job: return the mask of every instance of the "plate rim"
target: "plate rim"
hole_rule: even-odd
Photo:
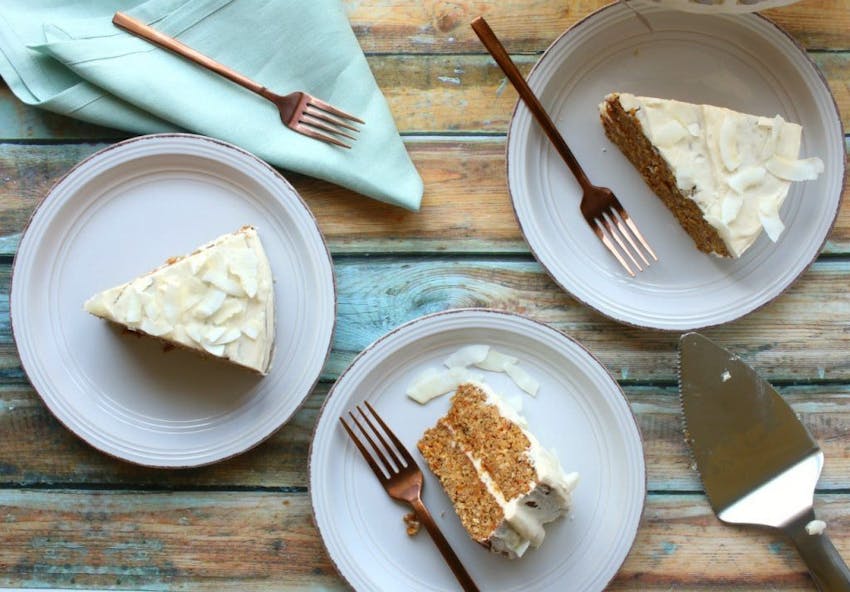
[[[314,214],[300,194],[282,174],[267,162],[245,149],[224,140],[200,134],[180,132],[164,132],[131,137],[106,146],[78,161],[55,181],[44,194],[30,214],[21,231],[21,235],[12,260],[9,284],[9,307],[10,331],[21,362],[21,368],[28,382],[55,419],[70,433],[90,447],[111,458],[140,466],[161,469],[182,469],[202,467],[225,461],[250,451],[268,440],[293,418],[295,414],[302,408],[321,378],[321,372],[331,353],[338,320],[338,286],[331,253]],[[322,246],[329,265],[333,300],[333,315],[325,354],[316,376],[304,395],[291,412],[263,437],[228,454],[199,462],[186,462],[166,463],[146,462],[133,458],[127,458],[91,441],[68,424],[53,408],[33,382],[20,351],[18,332],[15,325],[13,312],[15,279],[19,255],[26,236],[36,217],[61,184],[92,160],[132,144],[170,139],[174,138],[213,145],[217,148],[235,151],[269,171],[275,179],[283,184],[297,200],[297,204],[305,211]]]
[[[807,272],[820,256],[834,228],[844,202],[844,191],[840,191],[830,226],[817,250],[810,261],[801,267],[798,273],[787,281],[786,285],[774,296],[730,319],[678,328],[646,324],[632,320],[620,318],[605,310],[579,297],[551,272],[550,268],[541,259],[527,237],[526,230],[517,210],[516,201],[510,181],[511,168],[509,156],[514,122],[518,111],[524,104],[521,99],[517,97],[509,122],[506,135],[504,153],[506,183],[513,213],[525,241],[534,258],[556,285],[578,302],[610,320],[634,328],[658,330],[667,333],[678,333],[701,330],[731,323],[760,310],[780,297],[799,280],[802,275]],[[831,102],[840,134],[846,138],[846,132],[834,93],[831,90],[823,73],[808,53],[803,45],[778,23],[758,12],[734,14],[721,13],[709,15],[719,18],[758,18],[770,25],[790,42],[803,57],[815,73]],[[576,29],[582,26],[589,20],[608,10],[617,10],[622,4],[632,11],[638,11],[626,2],[614,1],[591,12],[571,25],[553,40],[530,69],[526,79],[530,80],[541,65],[559,43]],[[652,12],[677,12],[681,14],[690,14],[697,18],[704,16],[697,13],[689,13],[660,5],[645,3],[642,7]],[[847,157],[841,160],[841,187],[846,186],[848,173],[847,168]]]
[[[633,551],[641,525],[646,512],[648,492],[648,477],[645,439],[636,415],[623,389],[610,370],[599,358],[577,339],[549,324],[518,313],[493,307],[459,307],[425,314],[409,320],[379,336],[354,357],[351,362],[340,374],[329,390],[317,413],[309,441],[307,469],[311,516],[313,524],[318,532],[328,558],[337,574],[354,590],[358,590],[342,571],[329,549],[318,520],[313,495],[313,452],[319,425],[325,413],[327,405],[344,376],[372,350],[387,339],[409,327],[438,317],[480,313],[510,317],[535,324],[571,342],[586,354],[610,379],[628,412],[638,437],[643,476],[642,487],[641,504],[629,545],[620,564],[600,590],[604,590],[615,579]]]

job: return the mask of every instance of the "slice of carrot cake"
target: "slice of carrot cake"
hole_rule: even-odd
[[[110,288],[91,297],[83,306],[87,312],[135,332],[155,337],[169,344],[192,350],[266,374],[270,365],[274,342],[274,292],[270,265],[255,228],[246,226],[237,231],[220,237],[185,256],[171,258],[163,265],[126,283]]]
[[[572,492],[578,481],[578,473],[565,474],[554,454],[544,448],[528,430],[526,420],[484,383],[468,382],[459,386],[453,397],[450,411],[423,435],[418,447],[433,473],[437,476],[471,538],[492,551],[513,559],[522,556],[529,546],[539,547],[545,536],[543,525],[565,514],[570,509]]]
[[[779,210],[789,191],[791,182],[815,179],[823,170],[823,162],[817,158],[799,159],[802,129],[800,125],[788,122],[778,115],[772,118],[746,114],[720,107],[613,92],[599,106],[601,119],[606,134],[639,171],[645,181],[673,213],[701,251],[724,257],[740,257],[755,241],[763,230],[775,243],[784,229]]]

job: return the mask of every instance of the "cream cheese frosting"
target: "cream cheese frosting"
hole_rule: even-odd
[[[566,474],[554,453],[542,447],[536,437],[528,431],[526,419],[512,406],[484,382],[469,381],[485,393],[487,403],[496,407],[500,415],[519,426],[530,444],[526,454],[536,471],[537,477],[532,489],[524,495],[506,500],[480,461],[469,452],[466,453],[489,492],[503,510],[504,520],[490,537],[491,550],[511,558],[521,557],[529,547],[539,547],[545,536],[543,525],[554,520],[569,511],[572,501],[572,493],[578,483],[579,477],[577,472]]]
[[[96,294],[84,303],[84,307],[89,313],[141,333],[150,335],[185,348],[197,350],[265,374],[269,369],[274,342],[274,300],[272,275],[268,260],[255,228],[246,226],[235,232],[222,236],[200,247],[191,254],[173,259],[164,265],[131,281]]]
[[[791,182],[815,179],[825,168],[820,158],[799,159],[802,129],[800,125],[788,122],[778,115],[772,118],[740,113],[726,108],[688,103],[672,100],[637,96],[627,93],[616,93],[624,110],[634,113],[647,137],[667,163],[675,177],[679,191],[698,205],[706,221],[715,228],[733,256],[740,257],[755,241],[763,230],[775,243],[785,228],[778,213],[789,191]],[[604,113],[604,101],[599,110]]]

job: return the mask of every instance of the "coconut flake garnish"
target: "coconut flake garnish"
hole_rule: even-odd
[[[533,378],[522,368],[516,364],[510,364],[504,367],[505,373],[511,378],[516,385],[524,391],[535,397],[539,389],[539,383]]]
[[[490,351],[490,346],[486,345],[470,345],[462,348],[453,353],[444,361],[444,365],[449,368],[458,367],[466,367],[472,365],[477,365],[486,359]]]
[[[735,173],[728,178],[728,185],[738,193],[743,193],[748,188],[761,182],[766,175],[766,169],[760,166],[748,166]]]
[[[518,388],[535,397],[539,389],[539,383],[522,368],[518,366],[519,361],[516,357],[505,354],[493,349],[487,345],[476,344],[465,346],[451,354],[444,362],[446,370],[433,367],[426,368],[412,380],[406,391],[407,396],[423,405],[432,399],[456,390],[461,383],[472,381],[483,381],[483,375],[471,371],[469,367],[474,366],[483,370],[506,373]],[[521,410],[521,398],[513,406]]]
[[[475,364],[476,367],[489,371],[502,372],[507,365],[518,363],[518,359],[512,356],[500,352],[491,348],[486,358],[482,361]]]
[[[724,224],[728,224],[736,219],[743,205],[743,198],[739,195],[727,195],[724,199],[721,208],[721,218]]]
[[[742,160],[738,150],[737,133],[737,123],[734,117],[725,117],[721,125],[719,141],[719,149],[722,161],[726,169],[730,171],[735,171],[741,164]]]
[[[425,404],[432,399],[456,390],[460,384],[471,381],[482,382],[483,375],[474,373],[463,367],[457,366],[444,370],[440,370],[433,368],[428,368],[414,380],[408,388],[406,394],[411,398],[421,404]]]
[[[775,154],[766,164],[767,170],[777,177],[787,181],[799,181],[812,180],[816,179],[818,175],[824,171],[824,166],[823,161],[819,158],[815,157],[804,159],[791,160]]]

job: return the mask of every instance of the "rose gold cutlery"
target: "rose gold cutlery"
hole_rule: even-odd
[[[364,402],[368,415],[360,406],[356,407],[363,422],[349,410],[349,416],[374,452],[374,455],[341,416],[340,421],[348,434],[390,497],[408,503],[413,509],[419,522],[423,524],[464,590],[468,592],[478,592],[478,588],[465,569],[434,521],[421,499],[421,492],[423,484],[423,475],[409,452],[368,402]],[[381,430],[376,426],[375,422],[380,425]],[[392,442],[391,446],[387,438]]]
[[[284,95],[274,93],[263,86],[176,40],[121,12],[116,12],[112,22],[117,26],[177,54],[234,82],[272,102],[278,108],[281,119],[285,125],[294,131],[317,140],[346,148],[351,148],[344,139],[355,141],[357,136],[351,134],[360,131],[353,123],[364,124],[362,120],[308,94],[299,91]]]
[[[658,258],[620,202],[610,189],[593,185],[589,180],[555,125],[495,34],[483,18],[478,16],[470,25],[515,88],[520,97],[579,182],[583,192],[580,208],[581,213],[596,235],[630,275],[635,277],[635,270],[642,271]]]

